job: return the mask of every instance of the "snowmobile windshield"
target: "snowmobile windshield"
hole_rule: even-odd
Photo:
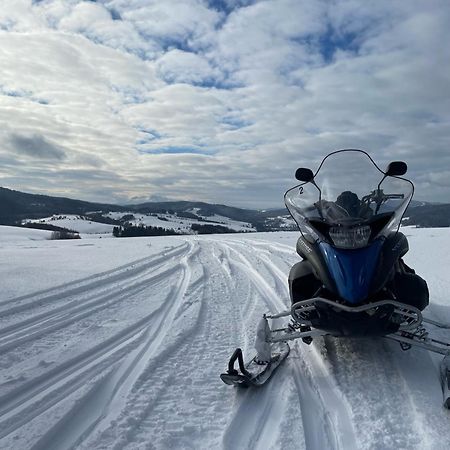
[[[311,241],[325,241],[338,248],[352,249],[365,247],[379,236],[386,236],[399,228],[402,217],[412,197],[415,188],[410,180],[396,176],[388,176],[380,169],[366,152],[352,149],[336,151],[326,156],[321,163],[312,180],[296,186],[287,191],[285,195],[285,204],[304,236]]]

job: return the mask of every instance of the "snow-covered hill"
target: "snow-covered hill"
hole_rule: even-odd
[[[112,233],[114,226],[121,224],[129,224],[135,226],[147,226],[163,228],[167,230],[171,229],[180,234],[196,234],[192,228],[193,224],[203,226],[208,225],[225,227],[232,232],[253,232],[257,230],[249,223],[241,221],[234,220],[224,216],[216,215],[208,217],[202,217],[190,212],[187,213],[193,217],[184,217],[175,213],[149,213],[145,214],[129,212],[111,212],[102,214],[96,214],[97,220],[102,220],[102,218],[111,219],[118,222],[116,224],[102,223],[92,219],[89,215],[64,215],[58,214],[39,219],[24,219],[22,224],[33,223],[51,225],[79,232],[82,238],[101,237],[112,237]]]
[[[0,226],[0,244],[21,241],[48,240],[51,238],[52,232],[50,231],[25,228],[17,227],[4,226]]]
[[[224,216],[216,215],[205,217],[198,216],[194,211],[187,211],[187,213],[193,217],[185,217],[172,213],[150,213],[144,214],[128,212],[129,213],[109,213],[108,217],[118,220],[128,216],[132,216],[132,218],[126,221],[136,226],[141,225],[171,229],[184,234],[194,234],[191,227],[193,224],[204,225],[209,224],[223,226],[233,231],[244,232],[256,231],[252,225],[247,222],[234,220]]]
[[[287,277],[290,266],[299,259],[294,250],[297,233],[282,233],[61,241],[1,241],[0,286],[0,448],[11,449],[221,449],[446,449],[450,440],[450,412],[442,408],[437,359],[422,349],[402,352],[398,344],[380,339],[315,339],[312,345],[293,344],[290,356],[265,388],[240,390],[224,385],[219,378],[234,347],[241,346],[248,355],[251,351],[256,323],[263,311],[280,309],[288,304]],[[405,260],[429,281],[432,301],[425,315],[450,322],[449,229],[405,229],[411,249]],[[444,330],[433,335],[445,339]]]
[[[114,225],[96,222],[85,216],[79,215],[53,215],[45,218],[32,220],[24,220],[22,224],[32,223],[45,224],[63,228],[74,231],[81,234],[82,237],[108,236],[112,236],[112,232]]]

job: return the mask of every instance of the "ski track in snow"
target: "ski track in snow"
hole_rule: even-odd
[[[314,365],[307,366],[304,361],[303,352],[300,351],[300,357],[291,354],[292,371],[302,412],[302,419],[306,448],[339,448],[346,449],[357,448],[351,419],[345,402],[337,400],[335,392],[336,388],[332,383],[330,378],[318,360],[314,358]],[[283,272],[267,258],[267,252],[260,252],[255,255],[254,248],[239,242],[237,256],[241,261],[242,267],[258,288],[267,306],[271,312],[284,310],[288,306],[280,300],[289,298],[288,290],[283,282],[286,278]],[[266,280],[255,268],[255,256],[264,265],[270,280],[275,281],[275,288],[271,287]],[[299,346],[295,345],[295,353],[299,353]],[[345,438],[341,439],[340,435],[342,431]],[[305,376],[307,372],[310,372],[309,376]]]
[[[80,287],[61,292],[42,298],[38,297],[31,302],[5,310],[1,313],[4,318],[13,315],[18,315],[36,309],[35,303],[42,310],[44,305],[49,310],[34,315],[11,325],[3,327],[0,331],[0,355],[8,350],[28,341],[32,341],[46,334],[71,324],[91,315],[99,310],[111,307],[113,303],[123,301],[125,298],[122,291],[126,291],[128,295],[137,293],[147,288],[151,284],[165,279],[174,271],[173,266],[165,270],[156,271],[162,266],[167,264],[166,259],[171,255],[167,255],[150,262],[146,261],[140,264],[133,264],[132,268],[128,267],[125,271],[121,270],[118,274],[110,275],[106,282],[99,281]],[[146,275],[149,270],[153,270],[157,273],[150,278]],[[59,306],[51,307],[57,297]],[[173,257],[179,256],[180,252],[173,252]]]
[[[70,434],[73,440],[70,445],[76,444],[87,432],[91,432],[97,429],[101,430],[116,418],[115,413],[122,410],[129,394],[146,365],[148,361],[159,347],[174,317],[181,300],[186,292],[190,277],[190,267],[188,263],[188,258],[192,258],[192,254],[182,258],[181,263],[183,272],[181,278],[164,301],[156,319],[146,328],[142,342],[126,356],[115,372],[99,383],[88,397],[89,409],[82,402],[75,414],[71,414],[70,423],[64,423],[53,428],[35,447],[45,449],[59,448],[59,444],[54,437],[63,435],[66,428],[70,427]],[[65,436],[62,445],[67,445],[69,440]],[[78,429],[74,424],[78,425]]]
[[[0,398],[0,419],[2,423],[0,430],[0,437],[4,437],[65,398],[72,392],[109,367],[118,358],[123,357],[128,346],[140,338],[144,329],[153,325],[155,317],[164,317],[164,307],[161,312],[157,310],[103,342],[53,368],[39,376],[27,381]],[[2,337],[14,336],[17,329],[23,332],[21,336],[15,340],[10,340],[7,345],[0,346],[2,353],[37,337],[68,325],[85,316],[95,313],[98,308],[92,306],[91,302],[80,300],[81,306],[76,310],[82,310],[83,314],[73,315],[73,305],[76,301],[66,303],[71,314],[59,314],[61,307],[54,308],[58,310],[37,315],[37,320],[27,319],[3,330]],[[105,280],[90,283],[81,290],[76,288],[77,295],[87,292],[89,299],[104,290],[111,292],[109,296],[102,296],[93,303],[108,306],[113,298],[119,295],[119,300],[126,300],[129,295],[133,294],[144,285],[148,288],[156,277],[149,277],[143,282],[136,283],[134,276],[144,270],[155,269],[164,259],[158,258],[136,267],[136,263],[131,264],[131,279],[122,267],[119,276],[115,271],[108,274]],[[62,302],[74,295],[72,288],[67,291],[57,288]],[[44,298],[43,304],[46,305],[48,299],[54,300],[54,295]],[[34,331],[36,323],[42,327],[38,332]],[[116,284],[120,281],[126,281],[126,287]],[[30,327],[30,336],[26,332],[28,323]],[[168,276],[167,271],[162,273],[164,278]],[[163,306],[171,303],[164,301]],[[30,306],[40,299],[28,304]],[[117,291],[114,295],[111,291]],[[65,318],[71,316],[70,320]]]
[[[278,242],[230,235],[225,237],[195,237],[171,239],[172,247],[108,271],[0,303],[0,448],[45,450],[58,449],[212,449],[397,449],[448,448],[435,445],[443,437],[449,439],[448,422],[450,414],[440,408],[440,394],[436,363],[425,351],[402,353],[396,344],[381,340],[316,339],[310,347],[300,342],[291,343],[291,353],[267,385],[257,389],[235,389],[221,383],[219,375],[235,347],[240,346],[248,357],[252,356],[255,330],[262,313],[284,310],[289,306],[287,276],[290,266],[298,260],[294,248]],[[424,388],[424,382],[436,384],[435,391]]]

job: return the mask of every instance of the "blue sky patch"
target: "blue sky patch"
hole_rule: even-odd
[[[231,116],[225,116],[221,118],[220,123],[221,123],[228,126],[229,128],[233,130],[237,130],[252,125],[252,122],[243,120],[238,117],[230,115]]]
[[[255,0],[208,0],[208,7],[224,13],[229,14],[235,10],[241,7],[250,5],[256,3]]]
[[[3,95],[11,97],[23,97],[28,98],[32,96],[32,92],[31,91],[19,90],[12,89],[5,86],[0,86],[0,94]]]
[[[138,146],[139,150],[143,150],[144,152],[146,151],[145,146],[146,145],[151,143],[157,140],[162,138],[162,135],[155,130],[143,127],[135,127],[136,130],[139,131],[139,138],[136,140],[135,145]]]
[[[335,54],[337,50],[357,52],[359,48],[356,38],[357,37],[356,33],[352,33],[348,32],[338,33],[329,26],[324,34],[320,36],[318,42],[319,46],[319,50],[325,62],[328,63],[332,61]]]
[[[45,99],[41,98],[35,97],[31,91],[23,90],[17,90],[9,88],[5,86],[0,85],[0,95],[17,98],[23,98],[27,99],[32,102],[37,103],[44,105],[48,105],[49,101]]]
[[[146,103],[147,99],[142,92],[138,90],[128,86],[111,85],[111,89],[115,92],[121,95],[124,104],[139,104]]]
[[[117,21],[121,21],[122,19],[121,15],[120,14],[116,9],[112,8],[108,8],[108,10],[111,15],[112,20]]]
[[[184,51],[189,52],[193,51],[191,44],[193,37],[192,33],[185,33],[181,35],[165,36],[155,36],[149,29],[149,32],[138,30],[139,34],[143,37],[144,40],[150,40],[156,42],[162,49],[164,53],[174,49],[178,49]]]
[[[150,128],[138,126],[137,128],[136,126],[136,130],[145,135],[146,135],[149,140],[153,140],[162,138],[162,135],[155,130]]]
[[[210,155],[216,153],[215,151],[207,151],[204,149],[188,146],[165,146],[167,147],[162,147],[150,149],[146,149],[140,148],[137,150],[141,153],[154,154],[193,154]]]

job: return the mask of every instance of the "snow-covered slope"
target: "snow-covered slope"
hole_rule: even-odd
[[[263,311],[280,309],[288,304],[287,274],[291,265],[299,259],[294,251],[297,232],[264,234],[35,242],[32,246],[10,241],[3,245],[0,269],[0,448],[13,449],[223,449],[446,449],[450,440],[450,412],[442,409],[437,360],[422,349],[402,352],[397,344],[380,339],[316,339],[311,346],[293,344],[290,356],[268,385],[260,389],[237,390],[223,384],[219,378],[233,349],[239,345],[249,355],[257,321]],[[449,282],[448,278],[450,229],[405,229],[412,248],[406,259],[429,282],[432,302],[425,315],[450,322]],[[444,339],[444,331],[434,334]]]
[[[219,225],[227,227],[231,230],[240,232],[251,231],[255,231],[251,224],[246,222],[238,221],[222,216],[216,215],[203,218],[202,216],[192,217],[188,217],[178,216],[177,214],[163,213],[142,214],[129,212],[130,213],[109,213],[108,217],[118,220],[127,215],[133,216],[127,221],[136,226],[142,225],[170,229],[186,234],[194,233],[191,228],[192,224],[203,225]],[[196,216],[196,211],[186,211],[191,213]]]
[[[93,221],[87,217],[78,215],[53,215],[45,218],[34,220],[26,220],[23,222],[40,223],[47,224],[72,230],[82,234],[82,237],[95,237],[92,235],[108,235],[112,236],[112,232],[114,225],[106,224]]]
[[[51,231],[43,230],[31,229],[18,227],[4,226],[0,226],[0,244],[11,243],[15,243],[19,241],[47,240],[51,238],[52,233]]]

